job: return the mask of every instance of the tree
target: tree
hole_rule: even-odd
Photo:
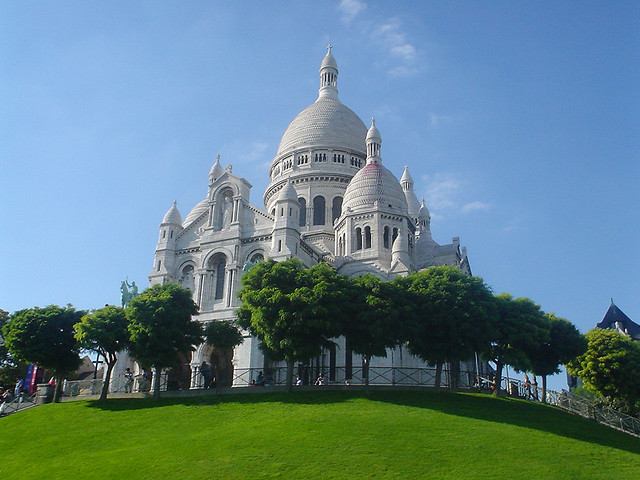
[[[42,308],[36,307],[19,311],[12,314],[8,322],[3,328],[3,335],[8,349],[16,359],[37,364],[42,367],[53,371],[56,381],[56,388],[54,394],[54,401],[58,402],[61,396],[62,382],[66,375],[74,370],[80,365],[79,346],[74,336],[73,326],[78,322],[84,312],[75,310],[72,306],[63,307],[52,305]]]
[[[494,306],[493,297],[490,290],[481,278],[467,275],[455,267],[445,266],[437,266],[408,276],[400,281],[413,296],[412,307],[408,317],[410,333],[408,337],[408,347],[410,351],[427,362],[436,365],[435,387],[440,388],[442,367],[445,362],[449,362],[454,368],[450,386],[455,387],[459,362],[473,358],[476,352],[485,352],[493,335],[493,319],[492,310]]]
[[[586,334],[587,347],[585,352],[566,365],[569,373],[578,377],[583,381],[585,388],[606,398],[609,402],[617,405],[632,413],[635,405],[640,399],[640,345],[626,336],[614,330],[594,329]]]
[[[76,339],[82,347],[96,352],[104,358],[107,368],[100,396],[100,401],[106,400],[112,372],[117,360],[117,353],[127,348],[129,344],[128,322],[124,309],[114,306],[105,306],[105,307],[85,315],[81,319],[74,327]]]
[[[495,324],[494,334],[489,348],[486,354],[487,358],[495,363],[496,367],[494,393],[500,395],[500,384],[504,365],[509,364],[519,371],[531,370],[531,361],[527,354],[548,341],[549,333],[547,322],[540,307],[528,298],[514,298],[508,294],[500,294],[495,297]]]
[[[202,343],[202,326],[191,317],[198,313],[198,306],[193,302],[191,291],[176,284],[171,283],[163,285],[155,285],[149,288],[132,300],[125,309],[126,314],[129,321],[128,328],[132,354],[143,364],[153,366],[155,371],[154,392],[154,398],[159,398],[160,392],[160,375],[163,369],[170,367],[179,362],[179,355],[195,350],[195,345]]]
[[[205,326],[204,335],[206,343],[214,347],[214,350],[217,351],[218,365],[216,377],[216,389],[222,384],[227,383],[225,378],[222,378],[220,364],[225,360],[225,356],[224,352],[231,350],[242,343],[245,340],[242,334],[234,323],[230,321],[214,321]]]
[[[239,296],[242,303],[238,313],[238,325],[248,330],[260,340],[264,348],[278,358],[284,359],[287,364],[287,386],[290,391],[293,383],[293,369],[295,361],[305,360],[320,355],[323,346],[331,344],[330,338],[337,336],[346,311],[348,284],[347,278],[337,274],[333,268],[323,262],[308,269],[296,258],[282,262],[266,261],[253,266],[242,278],[242,289]]]
[[[400,327],[402,318],[401,311],[402,303],[399,289],[396,283],[383,281],[371,275],[367,275],[351,280],[352,287],[347,290],[352,293],[350,305],[350,313],[341,327],[340,331],[345,337],[351,350],[363,356],[363,374],[366,384],[369,385],[369,378],[368,367],[372,356],[387,357],[387,349],[399,345],[403,339],[403,332]]]
[[[16,359],[10,353],[2,336],[2,328],[9,320],[10,314],[0,308],[0,386],[4,386],[6,387],[13,384],[15,380],[23,375],[27,368],[27,364]]]
[[[586,341],[583,336],[572,323],[565,319],[556,316],[552,313],[545,313],[544,315],[549,331],[548,341],[535,345],[526,353],[529,359],[532,373],[542,376],[542,401],[546,403],[547,379],[547,375],[555,374],[560,372],[559,366],[568,362],[585,352],[586,346]]]

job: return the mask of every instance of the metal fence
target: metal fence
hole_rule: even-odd
[[[2,402],[0,405],[0,416],[4,416],[32,407],[36,405],[36,395],[28,395],[22,392],[19,396],[8,402]]]
[[[545,403],[555,406],[567,412],[591,419],[601,424],[621,431],[640,438],[640,419],[611,408],[591,399],[565,391],[559,392],[547,389]],[[542,388],[534,384],[528,384],[516,379],[503,377],[501,383],[501,389],[510,395],[537,402],[543,402]],[[481,381],[492,384],[489,379],[482,378]]]

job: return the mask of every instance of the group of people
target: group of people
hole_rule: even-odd
[[[24,382],[22,378],[18,378],[13,388],[9,387],[9,388],[0,387],[0,415],[4,415],[8,404],[17,398],[20,398],[23,393],[24,387]]]
[[[124,379],[124,393],[132,393],[134,388],[134,381],[137,380],[138,382],[138,392],[144,392],[149,390],[149,379],[150,377],[146,370],[141,370],[139,374],[135,375],[130,368],[126,368],[125,372],[123,373]]]

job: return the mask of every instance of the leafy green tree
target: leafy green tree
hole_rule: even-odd
[[[507,364],[512,366],[519,371],[531,371],[531,361],[527,353],[534,350],[549,340],[549,331],[548,324],[540,307],[528,298],[514,298],[508,294],[500,294],[495,297],[495,324],[494,334],[489,348],[485,356],[496,364],[495,393],[499,395],[503,366]]]
[[[160,386],[159,377],[162,369],[170,367],[178,363],[180,355],[194,350],[195,346],[202,342],[202,327],[198,322],[193,320],[192,316],[198,313],[198,306],[193,302],[191,291],[176,284],[170,284],[152,286],[133,299],[125,309],[126,314],[129,321],[128,328],[132,354],[140,363],[151,366],[155,369],[156,377],[154,384],[154,398],[159,398],[160,392]]]
[[[129,347],[128,321],[126,317],[124,309],[114,306],[105,306],[105,307],[84,315],[74,327],[76,339],[82,348],[93,350],[103,357],[107,366],[106,374],[100,396],[100,401],[106,401],[112,372],[117,360],[117,353]]]
[[[575,359],[566,365],[569,373],[580,378],[587,389],[604,397],[611,403],[616,404],[633,413],[634,406],[640,399],[640,345],[626,336],[614,330],[604,329],[593,329],[586,334],[587,346],[586,351]]]
[[[436,365],[435,387],[440,388],[443,363],[448,362],[454,367],[450,387],[455,387],[459,362],[473,358],[476,352],[486,352],[494,333],[493,316],[494,301],[492,293],[481,278],[467,275],[455,267],[439,266],[415,273],[399,281],[406,286],[408,292],[413,295],[412,308],[407,318],[409,322],[408,349],[428,363]]]
[[[226,361],[230,361],[231,357],[227,359],[225,353],[239,345],[244,341],[244,337],[236,325],[231,321],[212,321],[204,328],[204,335],[206,343],[214,347],[214,350],[217,354],[216,388],[222,385],[228,384],[230,379],[223,378],[221,364]]]
[[[253,266],[242,278],[242,289],[239,296],[242,303],[238,313],[238,325],[248,330],[260,340],[264,348],[274,356],[285,360],[287,364],[287,386],[290,391],[293,383],[293,372],[294,362],[308,359],[320,355],[323,346],[331,344],[330,339],[338,335],[346,311],[348,280],[335,272],[333,268],[323,262],[308,269],[296,258],[282,262],[266,261]]]
[[[17,360],[12,356],[7,347],[1,334],[3,325],[7,323],[10,317],[9,313],[1,309],[0,310],[0,386],[9,387],[15,382],[15,380],[23,375],[27,368],[27,364]]]
[[[63,307],[51,305],[43,308],[36,307],[18,311],[11,315],[9,321],[3,326],[3,335],[8,349],[16,359],[37,364],[42,367],[53,371],[56,381],[56,387],[54,395],[54,402],[61,400],[62,382],[66,375],[74,370],[80,365],[79,346],[74,336],[73,326],[79,321],[84,312],[75,310],[72,306]]]
[[[530,362],[532,373],[542,376],[542,401],[546,403],[547,381],[547,375],[555,374],[560,372],[560,365],[565,364],[583,353],[586,349],[586,341],[584,337],[570,321],[556,316],[552,313],[545,313],[544,315],[549,331],[548,341],[533,346],[530,350],[526,352]]]
[[[387,349],[399,345],[403,339],[403,332],[401,327],[402,313],[401,293],[396,283],[383,281],[371,275],[354,278],[351,282],[352,286],[347,288],[347,294],[351,294],[351,300],[346,307],[350,309],[350,313],[341,327],[341,334],[345,336],[352,351],[363,356],[365,384],[369,383],[368,367],[372,356],[386,357]]]

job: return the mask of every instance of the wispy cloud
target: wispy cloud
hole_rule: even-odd
[[[380,60],[380,64],[386,69],[388,75],[395,77],[405,77],[415,74],[419,69],[418,61],[419,55],[418,49],[410,40],[399,18],[382,17],[369,9],[367,14],[363,13],[368,10],[368,5],[362,0],[339,0],[337,7],[344,24],[351,25],[357,16],[358,19],[359,31],[371,40],[384,54]]]
[[[342,14],[342,19],[344,23],[349,24],[363,11],[368,7],[363,1],[359,0],[340,0],[338,8]]]
[[[473,201],[463,205],[460,210],[464,213],[469,213],[479,211],[488,211],[492,206],[488,203],[480,201]]]
[[[492,207],[490,203],[479,200],[473,200],[465,199],[465,193],[468,189],[466,187],[468,183],[464,178],[448,173],[436,173],[436,174],[422,177],[424,196],[433,219],[441,219],[451,215],[460,214],[471,214],[477,212],[489,210]]]
[[[447,124],[451,123],[453,121],[453,117],[449,115],[444,115],[433,113],[429,113],[428,118],[429,126],[435,128]]]
[[[254,141],[248,145],[248,148],[244,149],[240,155],[239,153],[238,159],[240,163],[250,162],[254,162],[258,160],[264,160],[265,155],[269,146],[269,144],[265,142]]]
[[[409,76],[417,71],[416,59],[417,57],[417,49],[408,39],[401,22],[398,18],[392,18],[385,21],[374,30],[374,38],[378,40],[386,50],[393,61],[401,63],[388,68],[388,73],[393,76]]]

